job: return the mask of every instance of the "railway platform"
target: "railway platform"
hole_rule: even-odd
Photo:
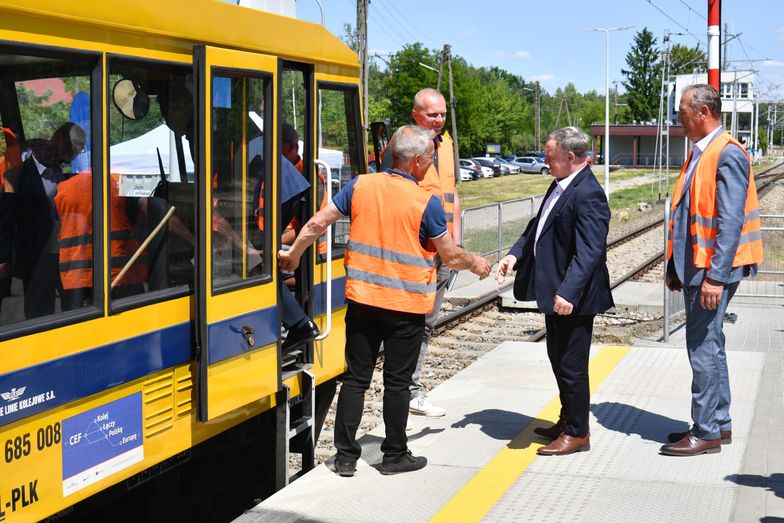
[[[725,323],[732,394],[733,441],[718,453],[687,458],[663,456],[658,452],[668,433],[689,428],[691,373],[685,350],[685,329],[676,325],[666,344],[655,338],[636,340],[632,346],[593,346],[591,356],[591,451],[566,456],[542,457],[535,450],[545,442],[532,432],[535,427],[548,425],[557,418],[559,406],[557,391],[543,343],[505,342],[428,394],[434,402],[448,409],[445,418],[410,417],[409,446],[414,454],[428,457],[428,466],[416,472],[392,476],[380,475],[382,425],[362,437],[363,453],[354,478],[336,476],[327,461],[237,519],[241,523],[259,522],[496,521],[673,521],[784,521],[784,395],[781,388],[784,357],[784,301],[773,304],[738,298],[728,310],[736,316],[735,323]]]

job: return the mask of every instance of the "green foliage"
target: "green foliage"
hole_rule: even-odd
[[[629,69],[621,69],[626,79],[623,84],[627,91],[627,99],[632,119],[642,121],[650,120],[658,116],[660,89],[660,76],[656,74],[656,67],[659,57],[656,41],[651,31],[645,27],[635,35],[633,48],[626,54],[626,63]]]
[[[34,91],[26,88],[20,81],[17,85],[17,94],[25,136],[27,140],[35,138],[50,139],[55,130],[70,119],[70,105],[63,101],[49,102],[53,92],[49,91],[40,96],[35,95]]]
[[[670,75],[685,74],[696,72],[702,72],[707,70],[707,58],[706,53],[700,50],[698,46],[691,48],[678,44],[674,44],[670,50]]]

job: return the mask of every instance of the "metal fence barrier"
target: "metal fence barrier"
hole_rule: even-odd
[[[771,215],[760,215],[762,225],[761,230],[764,253],[764,259],[758,268],[758,272],[755,276],[744,279],[741,283],[735,296],[749,298],[761,298],[770,303],[780,304],[784,297],[784,215]]]
[[[669,239],[669,224],[670,218],[671,198],[667,197],[664,204],[664,220],[663,224],[664,232],[663,236],[664,240],[665,264],[662,283],[663,289],[663,340],[666,344],[669,340],[671,320],[685,312],[685,302],[682,292],[673,292],[668,289],[666,285],[666,252]]]
[[[528,223],[535,215],[545,195],[539,195],[531,197],[510,200],[463,210],[461,214],[463,246],[470,252],[478,252],[484,257],[498,261],[521,235]]]

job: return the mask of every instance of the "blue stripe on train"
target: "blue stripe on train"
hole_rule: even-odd
[[[0,426],[22,419],[67,403],[137,379],[154,372],[191,360],[191,324],[187,322],[150,333],[120,341],[9,373],[0,376]]]
[[[332,310],[345,306],[346,303],[345,292],[346,277],[341,277],[339,278],[333,279],[332,290]],[[317,316],[325,313],[326,293],[326,283],[320,283],[314,286],[314,315]]]
[[[249,347],[242,333],[242,328],[246,326],[254,329],[254,350],[276,342],[280,336],[280,328],[277,305],[260,310],[245,314],[213,324],[209,326],[209,363],[211,364],[245,353],[249,352]]]

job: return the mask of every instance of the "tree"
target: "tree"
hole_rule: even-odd
[[[707,58],[706,53],[700,50],[698,46],[691,48],[678,44],[674,44],[670,50],[670,72],[672,75],[692,73],[693,72],[704,72],[707,68]]]
[[[656,73],[659,54],[653,33],[645,27],[635,35],[633,48],[626,54],[626,63],[629,69],[622,69],[622,73],[627,78],[623,84],[627,92],[627,102],[633,119],[643,121],[649,120],[656,117],[658,113],[660,90],[660,78]]]

